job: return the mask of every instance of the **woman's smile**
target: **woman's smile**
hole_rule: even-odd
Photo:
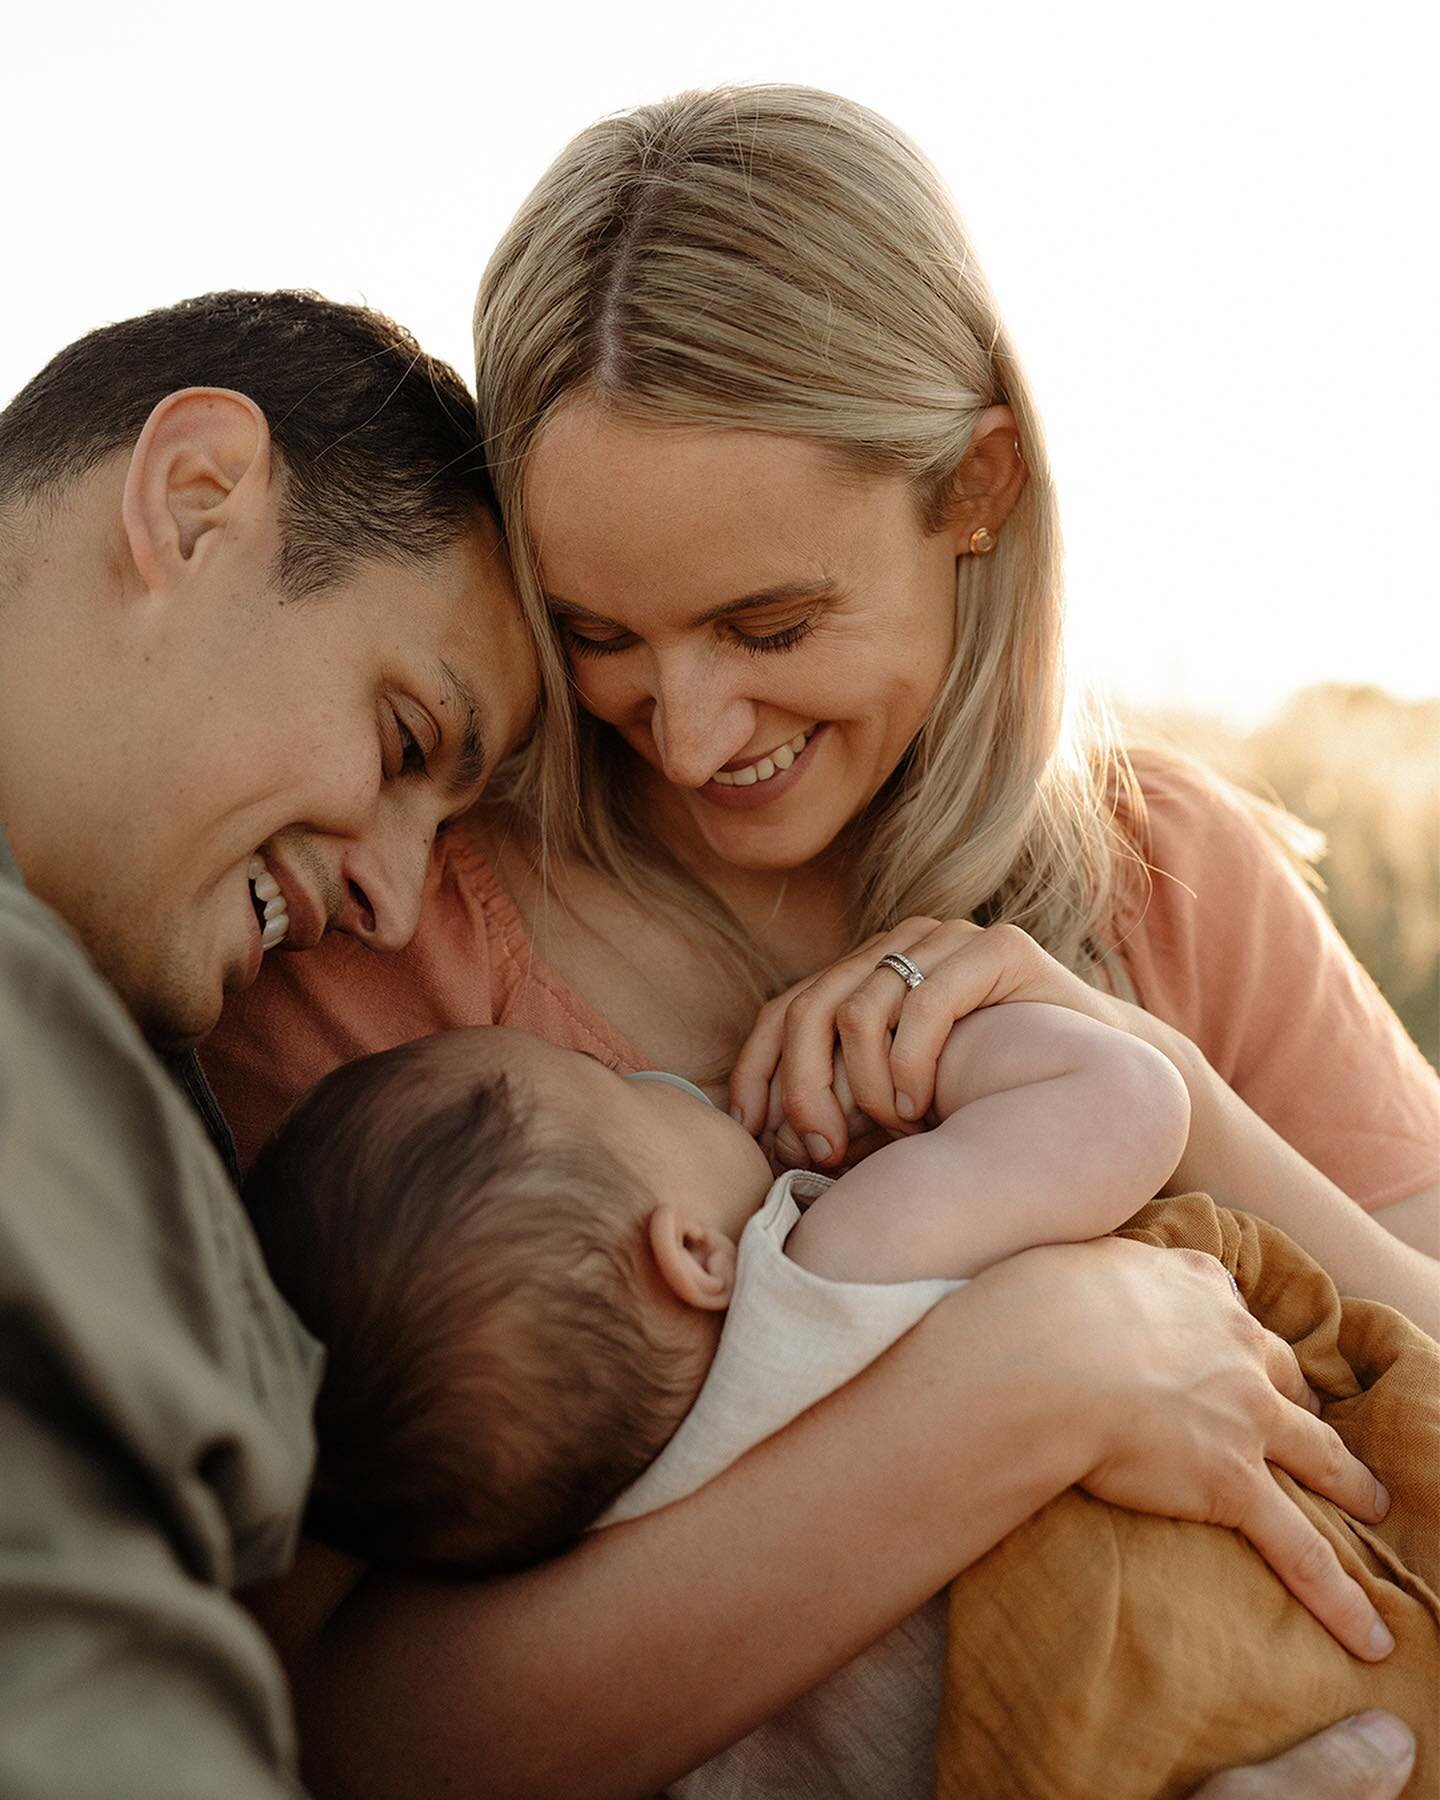
[[[730,765],[718,771],[699,791],[700,797],[714,805],[736,810],[748,810],[771,804],[789,794],[811,764],[824,728],[818,724],[809,726],[759,758]]]

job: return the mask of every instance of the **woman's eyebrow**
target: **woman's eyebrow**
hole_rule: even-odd
[[[823,597],[837,590],[838,584],[833,577],[825,576],[814,581],[803,583],[787,583],[747,595],[709,610],[696,620],[696,624],[708,624],[737,613],[769,605]]]
[[[459,748],[453,768],[446,782],[447,789],[457,798],[468,797],[483,784],[488,767],[488,759],[481,721],[481,709],[473,689],[446,660],[441,659],[439,666],[441,684],[448,707],[453,707],[458,717]]]
[[[839,584],[834,577],[825,576],[813,581],[784,583],[723,603],[700,614],[691,623],[697,626],[713,623],[735,614],[764,606],[824,597],[838,591]],[[555,594],[547,593],[544,600],[552,612],[624,630],[620,622]]]
[[[582,618],[598,624],[615,625],[617,622],[578,604],[547,592],[544,597],[547,608],[553,612],[563,614],[568,617]]]

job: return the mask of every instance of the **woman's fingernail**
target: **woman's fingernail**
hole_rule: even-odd
[[[804,1137],[805,1146],[814,1162],[823,1162],[829,1160],[832,1154],[831,1145],[822,1135],[811,1133]]]
[[[1394,1648],[1394,1638],[1383,1622],[1378,1617],[1369,1634],[1369,1648],[1377,1658],[1387,1656]]]
[[[1408,1728],[1395,1716],[1384,1712],[1373,1710],[1357,1716],[1349,1722],[1349,1728],[1365,1738],[1378,1752],[1395,1765],[1405,1764],[1413,1758],[1415,1747],[1413,1737]]]
[[[1391,1500],[1389,1493],[1382,1483],[1376,1478],[1375,1483],[1375,1505],[1377,1518],[1383,1518],[1390,1508]]]
[[[745,1115],[743,1109],[737,1105],[732,1105],[729,1109],[730,1117],[743,1126],[745,1125]]]
[[[914,1117],[915,1111],[915,1106],[911,1097],[903,1093],[896,1093],[896,1110],[899,1116],[908,1120]]]

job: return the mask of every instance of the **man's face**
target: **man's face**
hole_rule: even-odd
[[[493,528],[488,523],[423,563],[363,563],[333,590],[294,602],[271,587],[273,529],[240,546],[183,605],[126,627],[127,666],[114,670],[115,700],[104,742],[91,719],[84,728],[97,752],[90,797],[69,807],[35,888],[66,917],[154,1043],[176,1046],[197,1042],[216,1024],[225,994],[251,984],[264,954],[311,947],[332,926],[385,950],[400,948],[413,932],[436,826],[464,808],[529,718],[535,697],[534,663]]]

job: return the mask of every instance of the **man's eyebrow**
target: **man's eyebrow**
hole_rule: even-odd
[[[488,769],[488,757],[481,724],[481,710],[474,691],[448,662],[441,658],[439,666],[447,708],[453,706],[458,719],[459,749],[446,786],[456,798],[471,797],[483,781]]]
[[[696,626],[712,623],[742,612],[791,601],[818,598],[834,593],[839,585],[834,577],[826,576],[813,581],[785,583],[749,594],[710,609],[697,616],[691,623]],[[552,612],[620,629],[618,621],[555,594],[548,592],[545,596],[546,604]]]

